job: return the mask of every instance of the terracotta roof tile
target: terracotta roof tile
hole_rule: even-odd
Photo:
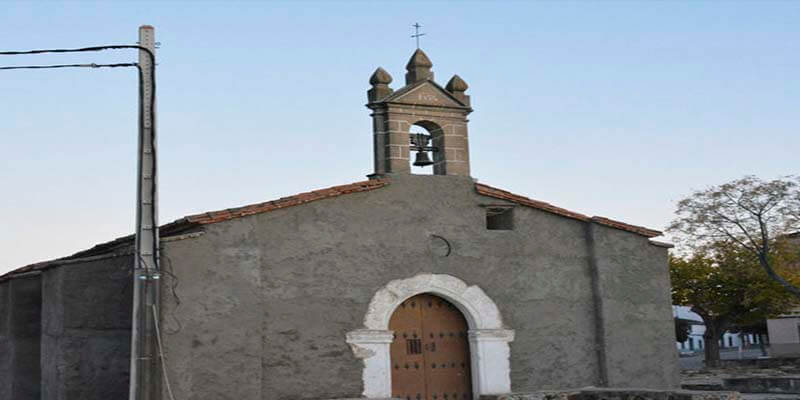
[[[593,222],[604,225],[614,228],[631,232],[636,233],[649,238],[654,237],[661,236],[663,232],[656,230],[651,229],[641,226],[633,225],[599,216],[595,216],[591,218]]]
[[[561,208],[542,201],[535,200],[519,195],[483,184],[477,183],[475,185],[476,191],[480,194],[496,198],[510,201],[515,203],[550,212],[559,215],[583,221],[590,221],[589,217],[582,214]]]
[[[369,191],[383,187],[389,184],[388,179],[376,179],[311,191],[275,200],[229,209],[202,213],[188,216],[175,222],[180,222],[183,220],[190,223],[204,225],[275,210],[289,207],[324,199],[335,197],[346,194]]]
[[[590,217],[583,214],[564,209],[541,201],[535,200],[484,184],[476,183],[475,185],[476,191],[480,194],[513,202],[522,205],[538,209],[569,218],[575,219],[586,222],[593,222],[610,227],[635,233],[648,237],[652,237],[661,236],[661,232],[643,227],[629,224],[599,216]]]

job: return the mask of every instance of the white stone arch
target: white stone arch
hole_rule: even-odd
[[[501,394],[510,392],[510,353],[509,342],[513,341],[514,331],[506,328],[503,324],[499,309],[480,287],[468,285],[457,277],[444,274],[420,274],[410,278],[391,281],[376,292],[371,301],[364,319],[364,328],[348,332],[346,338],[356,357],[364,360],[363,380],[364,386],[363,396],[369,398],[391,398],[391,369],[390,346],[394,333],[388,329],[390,319],[393,312],[403,301],[417,294],[430,293],[447,299],[461,311],[468,323],[472,374],[473,392],[476,398],[484,394]]]

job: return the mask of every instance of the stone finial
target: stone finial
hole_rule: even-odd
[[[470,105],[470,97],[464,93],[469,87],[465,81],[457,75],[454,75],[449,81],[446,86],[446,90],[447,90],[463,103],[468,106]]]
[[[451,92],[462,92],[466,91],[469,87],[465,81],[457,75],[455,75],[447,82],[446,89]]]
[[[432,80],[434,76],[432,70],[431,72],[432,63],[426,54],[421,49],[417,49],[413,54],[406,67],[407,71],[408,71],[405,76],[407,85],[420,81],[428,79]]]
[[[381,84],[386,85],[390,84],[393,80],[390,74],[380,67],[378,67],[375,71],[370,78],[369,83],[374,86]]]
[[[372,87],[368,92],[368,101],[371,102],[379,101],[380,99],[384,98],[394,91],[388,86],[393,80],[390,74],[380,67],[378,67],[372,75],[369,81]]]

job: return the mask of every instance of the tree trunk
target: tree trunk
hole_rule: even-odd
[[[716,368],[720,366],[720,352],[719,341],[724,331],[719,321],[709,320],[704,320],[706,328],[703,336],[705,344],[704,348],[705,358],[705,366],[708,368]]]

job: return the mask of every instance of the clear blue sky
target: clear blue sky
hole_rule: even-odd
[[[472,175],[483,182],[577,211],[661,229],[671,220],[676,201],[693,190],[749,174],[769,178],[798,173],[800,142],[800,2],[649,1],[545,2],[97,2],[19,2],[5,2],[0,11],[0,49],[9,50],[135,43],[139,24],[153,24],[160,42],[158,76],[161,222],[168,222],[188,214],[263,201],[308,190],[361,180],[372,170],[371,119],[365,105],[369,74],[380,65],[395,77],[394,89],[402,85],[404,66],[414,47],[411,23],[424,25],[422,47],[432,59],[437,80],[443,84],[456,72],[469,84],[474,110],[470,125]],[[135,70],[53,70],[0,72],[0,272],[32,262],[60,257],[133,231],[135,197],[137,92]],[[135,52],[0,58],[0,64],[136,61]]]

